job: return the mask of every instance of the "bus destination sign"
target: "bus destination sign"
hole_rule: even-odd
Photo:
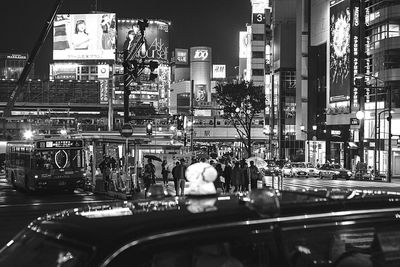
[[[82,141],[80,140],[54,140],[50,141],[44,141],[38,142],[38,148],[65,148],[82,147]]]

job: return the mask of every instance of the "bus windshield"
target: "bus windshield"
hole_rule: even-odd
[[[50,150],[46,150],[36,151],[33,156],[32,161],[32,168],[35,169],[48,170],[67,169],[71,169],[82,168],[82,151],[79,149],[52,149]]]

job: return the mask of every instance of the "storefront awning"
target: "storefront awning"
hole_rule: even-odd
[[[349,142],[349,148],[352,149],[358,149],[358,148],[357,144],[353,142]]]

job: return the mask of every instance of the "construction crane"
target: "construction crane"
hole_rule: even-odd
[[[29,56],[15,87],[11,93],[9,99],[3,112],[3,118],[10,117],[16,101],[22,90],[32,66],[32,65],[35,60],[37,55],[40,51],[51,29],[56,16],[62,5],[63,0],[57,0],[55,4],[53,11],[47,20],[42,30],[40,35],[33,48]]]

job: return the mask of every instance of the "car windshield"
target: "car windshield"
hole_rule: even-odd
[[[292,166],[295,168],[305,168],[306,167],[305,163],[292,163]]]
[[[52,266],[65,267],[86,266],[90,256],[89,250],[80,249],[75,245],[64,244],[58,239],[56,243],[52,239],[41,234],[36,233],[30,230],[27,230],[19,235],[14,240],[9,242],[7,246],[0,250],[0,266]]]
[[[333,164],[331,165],[332,169],[341,169],[341,166],[338,164]]]

